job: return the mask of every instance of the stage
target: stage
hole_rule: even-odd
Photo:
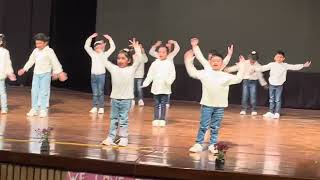
[[[219,140],[229,143],[231,147],[228,151],[224,170],[215,170],[215,157],[206,151],[200,154],[190,154],[187,150],[194,144],[199,122],[199,103],[193,102],[173,101],[168,113],[168,125],[164,128],[150,126],[153,115],[153,102],[150,98],[145,101],[146,106],[142,107],[135,106],[130,113],[129,126],[129,146],[124,148],[100,146],[100,142],[105,139],[108,131],[110,106],[106,97],[105,115],[93,115],[88,112],[91,107],[91,94],[62,89],[52,88],[49,118],[34,117],[30,118],[25,115],[30,108],[30,87],[8,87],[8,93],[9,115],[1,115],[0,128],[0,163],[12,164],[21,166],[42,167],[64,171],[85,172],[108,175],[161,179],[298,179],[320,179],[320,111],[313,110],[284,109],[280,120],[263,119],[261,114],[267,111],[266,107],[259,107],[260,116],[255,117],[239,115],[240,106],[231,106],[227,108],[220,132]],[[35,129],[52,127],[54,129],[51,138],[51,149],[49,155],[40,153],[40,145]],[[1,179],[4,174],[1,170]]]

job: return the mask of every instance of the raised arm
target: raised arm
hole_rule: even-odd
[[[190,50],[186,52],[184,56],[184,60],[186,69],[188,74],[189,74],[189,76],[195,79],[199,79],[200,77],[200,71],[198,71],[195,67],[193,63],[195,56],[194,58],[194,54],[192,50]]]
[[[223,61],[223,65],[221,69],[222,70],[228,65],[232,57],[233,53],[234,46],[232,45],[229,47],[228,45],[228,53],[226,57],[225,57]]]
[[[94,53],[94,51],[92,47],[91,48],[92,39],[98,36],[98,35],[99,34],[95,33],[93,34],[87,38],[86,42],[85,43],[84,48],[89,55],[92,56]]]
[[[116,47],[114,42],[111,36],[110,36],[106,34],[103,36],[109,41],[110,47],[104,54],[105,54],[106,58],[109,58],[114,51],[115,51]]]
[[[159,59],[158,52],[157,54],[156,49],[163,43],[161,41],[157,41],[151,48],[149,51],[149,54],[153,57]]]
[[[130,47],[131,45],[134,49],[135,53],[133,56],[133,62],[132,67],[135,69],[137,69],[141,62],[142,63],[143,63],[142,60],[143,62],[142,58],[142,54],[141,45],[140,47],[138,40],[137,42],[135,38],[132,39],[134,40],[129,40],[130,44],[131,42]]]
[[[170,40],[168,42],[169,44],[173,44],[174,46],[174,48],[172,52],[168,54],[168,57],[166,58],[170,59],[174,59],[174,58],[178,53],[180,51],[180,47],[178,43],[176,42],[178,41]]]
[[[308,61],[304,64],[298,64],[294,65],[290,64],[286,64],[286,68],[289,70],[293,71],[297,71],[303,69],[305,67],[310,67],[311,63],[311,61]]]
[[[208,61],[203,55],[201,51],[199,45],[198,47],[199,41],[200,40],[196,38],[192,38],[191,41],[192,48],[193,52],[195,55],[195,56],[206,70],[206,68],[211,68],[211,67]]]
[[[270,70],[273,63],[270,63],[266,65],[262,65],[260,66],[255,68],[255,71],[259,72],[263,72],[268,71]]]

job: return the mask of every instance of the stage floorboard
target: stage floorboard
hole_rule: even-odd
[[[76,171],[83,171],[104,174],[110,174],[165,179],[203,179],[215,177],[254,179],[300,179],[320,179],[320,110],[308,110],[284,109],[280,120],[263,119],[261,115],[255,117],[239,115],[239,106],[231,106],[227,108],[220,132],[219,141],[224,141],[231,144],[226,159],[224,170],[216,172],[214,156],[205,152],[198,154],[190,154],[187,150],[194,144],[199,122],[199,103],[192,102],[173,101],[168,113],[168,125],[164,128],[150,126],[153,115],[153,103],[152,99],[147,99],[144,107],[134,107],[130,113],[129,126],[129,146],[124,148],[100,146],[100,142],[105,139],[108,131],[110,106],[106,102],[105,115],[93,115],[88,112],[91,107],[91,94],[61,89],[52,89],[49,118],[34,117],[30,118],[25,115],[30,108],[30,87],[8,87],[8,94],[9,114],[1,115],[0,126],[0,162],[57,168]],[[40,155],[40,145],[35,129],[51,127],[54,129],[51,138],[51,148],[50,155]],[[268,108],[260,106],[259,113],[264,113]]]

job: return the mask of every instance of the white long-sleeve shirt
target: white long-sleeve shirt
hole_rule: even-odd
[[[267,85],[267,83],[264,78],[262,72],[259,72],[255,70],[255,69],[260,67],[261,65],[257,62],[256,62],[253,64],[251,64],[250,60],[246,60],[242,63],[244,63],[244,74],[243,79],[252,80],[259,80],[259,84],[260,82],[261,86],[263,86]],[[236,65],[229,67],[225,68],[225,71],[231,73],[231,72],[235,72],[239,71],[239,63],[236,64]]]
[[[203,55],[201,51],[199,46],[195,46],[194,48],[193,46],[193,51],[195,55],[195,56],[204,68],[205,69],[207,68],[212,69],[210,63],[208,61]],[[223,65],[221,69],[222,70],[227,66],[231,59],[231,55],[227,55],[223,60]]]
[[[275,86],[284,85],[282,84],[286,81],[287,71],[289,70],[296,71],[301,70],[304,66],[303,64],[299,64],[295,65],[284,63],[272,62],[270,63],[256,68],[256,71],[258,71],[262,72],[270,70],[270,74],[269,81],[270,84]]]
[[[107,54],[106,53],[104,64],[107,69],[110,73],[111,74],[112,90],[110,97],[110,98],[115,99],[133,99],[134,97],[134,78],[136,70],[141,62],[141,50],[139,49],[135,49],[136,54],[133,57],[133,64],[124,68],[121,68],[107,60],[108,58]]]
[[[194,67],[193,60],[186,60],[185,63],[186,68],[189,75],[191,77],[195,79],[199,79],[201,81],[202,85],[202,96],[200,104],[212,107],[227,107],[228,105],[229,86],[233,84],[237,84],[241,82],[243,77],[244,72],[242,67],[238,72],[237,75],[233,75],[225,72],[220,71],[216,71],[211,68],[206,68],[203,70],[198,70]]]
[[[61,73],[63,70],[61,65],[53,49],[52,49],[48,46],[45,47],[45,48],[41,50],[37,48],[33,50],[32,54],[30,55],[29,59],[23,68],[26,71],[28,71],[35,63],[34,74],[41,74],[51,72],[49,73],[53,72],[55,74]]]
[[[111,39],[111,41],[109,41],[110,47],[106,52],[99,53],[95,51],[94,50],[91,46],[92,38],[89,37],[86,41],[85,44],[84,48],[91,58],[92,63],[91,66],[91,74],[98,75],[105,74],[106,72],[106,70],[104,64],[105,59],[103,59],[107,56],[108,57],[114,52],[116,48],[114,43]]]
[[[146,54],[142,54],[141,58],[142,58],[141,62],[137,69],[135,73],[135,78],[144,78],[145,70],[145,63],[149,62],[148,61],[148,58]]]
[[[148,72],[147,76],[142,86],[145,87],[149,86],[152,82],[151,92],[155,95],[164,94],[170,94],[172,93],[171,88],[171,86],[174,81],[176,77],[176,73],[174,65],[172,61],[173,60],[165,59],[167,60],[162,60],[156,59],[151,65]]]
[[[10,58],[10,54],[8,50],[2,47],[0,47],[0,80],[6,79],[6,78],[9,74],[13,74],[14,70],[13,72],[12,63]]]

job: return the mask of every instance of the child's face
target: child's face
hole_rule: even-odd
[[[126,57],[124,53],[119,53],[117,57],[117,64],[120,68],[124,68],[128,66],[130,62],[130,60]]]
[[[166,59],[168,55],[167,48],[163,47],[160,47],[158,51],[158,53],[160,60],[165,60]]]
[[[101,53],[104,52],[105,48],[105,44],[103,43],[104,44],[99,44],[94,47],[96,48],[94,48],[97,53]]]
[[[223,59],[221,57],[217,56],[212,56],[212,57],[209,61],[210,64],[213,70],[221,70],[223,63]]]
[[[36,40],[35,43],[36,48],[40,49],[41,50],[45,48],[48,44],[48,42],[43,41],[39,40]]]
[[[275,62],[281,63],[284,62],[285,58],[282,54],[276,54],[274,58]]]

